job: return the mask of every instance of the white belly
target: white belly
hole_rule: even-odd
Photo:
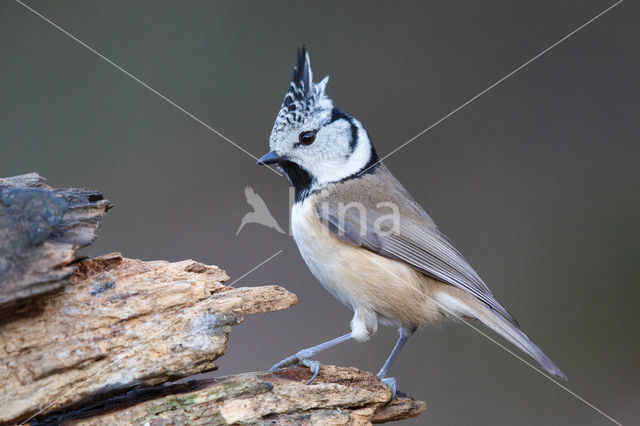
[[[317,227],[313,220],[316,214],[312,207],[312,203],[309,198],[302,202],[295,203],[292,208],[291,221],[292,234],[302,257],[312,273],[324,287],[328,291],[335,297],[354,311],[357,305],[357,300],[353,300],[352,296],[339,282],[342,277],[339,268],[339,263],[335,260],[340,254],[337,240],[317,221]]]

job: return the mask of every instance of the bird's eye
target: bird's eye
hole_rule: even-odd
[[[315,140],[316,132],[314,131],[306,131],[299,134],[299,140],[300,144],[307,146],[312,144]]]

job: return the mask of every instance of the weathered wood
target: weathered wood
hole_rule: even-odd
[[[56,414],[43,421],[44,425],[64,423],[92,426],[121,424],[144,425],[180,425],[193,424],[208,425],[253,424],[305,424],[362,425],[398,420],[419,415],[426,409],[424,402],[400,395],[387,405],[392,392],[373,374],[352,368],[323,366],[314,384],[306,385],[310,376],[309,369],[298,367],[275,373],[249,373],[203,381],[195,381],[170,387],[159,387],[134,390],[123,396],[117,397],[78,411]]]
[[[45,179],[34,173],[0,179],[0,322],[8,321],[40,306],[37,299],[46,294],[50,294],[63,288],[68,278],[75,270],[76,250],[89,244],[93,241],[104,214],[110,205],[99,192],[80,188],[54,189],[44,184]]]
[[[239,288],[223,285],[229,279],[224,270],[189,260],[171,263],[164,261],[145,262],[123,258],[119,253],[84,260],[77,258],[76,250],[91,243],[109,204],[100,193],[84,189],[52,189],[43,183],[44,179],[35,173],[0,180],[0,425],[27,421],[33,424],[77,423],[90,425],[123,424],[312,424],[368,424],[413,417],[425,410],[425,404],[402,395],[389,403],[390,391],[372,373],[324,365],[316,381],[308,387],[309,369],[296,367],[275,373],[249,373],[215,379],[170,381],[217,369],[213,361],[224,354],[231,326],[241,323],[246,315],[285,309],[296,303],[296,296],[279,286]]]
[[[116,253],[78,263],[78,268],[63,291],[45,297],[42,314],[0,325],[0,422],[12,422],[24,420],[41,409],[54,410],[63,406],[81,405],[139,386],[151,386],[215,369],[214,360],[224,353],[231,326],[241,323],[245,315],[285,309],[296,303],[296,296],[277,286],[234,288],[223,285],[228,278],[225,272],[215,266],[208,266],[190,260],[172,263],[164,261],[145,262],[124,258]]]

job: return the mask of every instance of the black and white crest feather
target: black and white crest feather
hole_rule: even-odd
[[[323,100],[327,99],[325,95],[325,88],[329,77],[325,77],[319,84],[313,84],[313,76],[311,68],[309,56],[304,46],[298,52],[297,64],[294,68],[292,79],[288,90],[284,98],[283,103],[276,119],[274,130],[278,130],[296,123],[302,123],[319,108],[323,107]]]

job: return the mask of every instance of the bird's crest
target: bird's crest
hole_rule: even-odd
[[[325,90],[329,77],[325,77],[322,81],[316,84],[313,83],[313,77],[308,53],[304,45],[298,52],[297,64],[294,68],[293,77],[274,125],[275,130],[283,128],[296,123],[302,123],[311,115],[318,110],[332,107],[331,100],[325,95]]]

